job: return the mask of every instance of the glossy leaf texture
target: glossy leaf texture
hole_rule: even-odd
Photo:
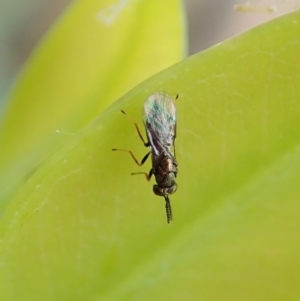
[[[299,297],[300,243],[300,194],[299,177],[300,171],[299,122],[300,108],[300,14],[297,12],[272,21],[192,57],[153,76],[125,95],[85,128],[72,136],[37,168],[8,207],[1,221],[0,278],[0,299],[7,300],[251,300],[295,300]],[[173,222],[167,226],[163,199],[152,194],[152,183],[147,182],[143,176],[130,176],[131,172],[150,170],[149,162],[142,167],[136,166],[128,154],[110,151],[115,147],[129,149],[140,159],[147,151],[139,139],[133,125],[119,110],[124,109],[142,128],[142,105],[147,96],[161,89],[174,96],[179,93],[177,104],[178,120],[176,148],[178,164],[178,191],[172,196]]]
[[[0,125],[0,208],[5,206],[17,187],[31,173],[33,169],[61,143],[69,137],[68,133],[73,134],[97,116],[109,105],[143,80],[163,69],[181,60],[184,55],[184,40],[185,32],[181,0],[166,0],[162,6],[160,1],[100,0],[85,1],[81,0],[74,3],[41,43],[28,62],[11,93],[6,112]]]

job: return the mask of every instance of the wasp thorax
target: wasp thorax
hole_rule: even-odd
[[[170,194],[174,194],[172,193],[176,192],[177,188],[177,184],[174,182],[172,186],[168,187],[161,187],[157,185],[153,185],[153,191],[156,195],[161,196],[165,196]]]

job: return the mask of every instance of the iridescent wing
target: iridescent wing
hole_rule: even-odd
[[[174,146],[174,141],[176,134],[176,108],[173,99],[167,94],[163,92],[156,92],[149,97],[146,101],[144,105],[144,116],[143,118],[146,131],[149,142],[153,151],[157,156],[164,150],[170,151],[171,147]]]

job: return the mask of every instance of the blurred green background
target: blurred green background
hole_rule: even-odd
[[[299,46],[300,19],[299,12],[271,22],[187,59],[145,80],[127,93],[122,90],[124,82],[136,71],[150,69],[153,60],[160,69],[173,54],[172,64],[182,58],[184,52],[181,7],[179,2],[173,1],[168,9],[162,10],[158,0],[147,19],[148,6],[155,2],[122,0],[114,2],[136,5],[142,10],[127,9],[126,14],[128,23],[118,23],[118,33],[125,31],[123,48],[110,45],[112,50],[126,50],[113,56],[99,41],[98,28],[86,26],[95,14],[88,14],[91,4],[98,6],[98,2],[83,0],[70,17],[72,25],[66,28],[62,22],[58,35],[52,35],[52,44],[45,43],[44,56],[36,56],[16,92],[15,99],[25,101],[15,103],[16,114],[11,120],[11,127],[2,138],[2,164],[8,158],[7,174],[3,168],[0,193],[9,204],[1,220],[0,231],[0,300],[152,300],[191,300],[196,296],[208,300],[270,300],[295,299],[299,294],[299,195],[300,150],[299,145]],[[174,223],[167,225],[162,203],[151,193],[151,183],[130,176],[129,172],[139,170],[126,155],[113,153],[111,147],[132,148],[139,158],[145,151],[131,124],[120,113],[121,108],[137,119],[144,100],[149,94],[162,89],[173,95],[179,92],[178,109],[178,136],[177,153],[180,170],[178,181],[180,189],[172,199]],[[69,2],[1,1],[1,71],[2,99],[34,47]],[[251,1],[255,13],[237,12],[233,9],[236,1],[186,1],[189,35],[189,54],[202,50],[257,24],[297,8],[297,1]],[[87,96],[80,97],[104,107],[119,98],[114,93],[119,89],[124,95],[97,118],[98,110],[74,100],[79,94],[74,83],[86,84]],[[157,33],[158,18],[165,25],[165,14],[172,19],[177,37]],[[72,75],[74,65],[80,81],[67,82],[66,69]],[[146,50],[127,53],[136,40],[136,48],[147,43]],[[90,47],[81,52],[84,39],[90,32]],[[266,13],[263,4],[274,5],[275,13]],[[155,44],[166,46],[167,52],[155,52]],[[112,71],[102,66],[112,57]],[[38,104],[39,99],[50,105],[46,109]],[[56,134],[56,129],[68,130],[72,133]],[[51,123],[60,110],[67,113],[56,116],[58,123]],[[13,189],[5,193],[5,180]],[[108,78],[106,82],[100,73],[106,71]],[[52,85],[57,74],[62,80]],[[135,35],[138,27],[146,30],[139,34]],[[55,59],[59,61],[59,68],[53,68]],[[29,136],[37,130],[39,138]],[[94,120],[81,129],[86,120]],[[107,90],[99,93],[99,85]],[[112,40],[110,34],[105,46]],[[98,47],[106,53],[101,55]],[[70,94],[62,95],[67,89]]]
[[[29,55],[42,36],[51,26],[67,6],[74,1],[69,0],[0,0],[0,7],[0,113],[3,109],[5,96],[9,90],[15,78]],[[186,8],[189,40],[189,55],[198,52],[250,28],[299,7],[299,1],[265,1],[257,0],[248,2],[254,5],[271,5],[276,8],[276,12],[272,13],[239,13],[234,10],[234,5],[239,2],[235,0],[184,0],[183,2]]]
[[[49,136],[68,140],[52,152],[53,144],[46,134],[36,145],[44,145],[46,140],[52,153],[46,160],[29,158],[36,148],[34,143],[20,160],[11,159],[17,166],[11,173],[11,181],[14,185],[19,174],[20,186],[6,200],[12,200],[1,221],[0,259],[0,300],[42,300],[41,295],[54,300],[107,300],[150,300],[192,300],[192,296],[202,296],[204,300],[278,300],[288,293],[293,298],[299,294],[299,191],[298,178],[300,167],[299,134],[299,67],[296,63],[299,55],[299,14],[293,14],[263,26],[188,59],[150,78],[133,89],[87,126],[78,133],[80,112],[68,112],[75,120],[69,128],[75,135],[57,135],[53,129],[66,129],[51,124]],[[163,89],[172,95],[180,94],[178,105],[179,119],[177,153],[180,164],[179,190],[174,197],[174,223],[167,228],[164,209],[156,202],[146,182],[129,176],[133,163],[128,157],[111,152],[112,147],[133,147],[137,155],[145,152],[143,145],[138,143],[133,127],[119,112],[122,108],[137,117],[145,97],[151,93]],[[59,16],[69,2],[1,2],[1,43],[2,96],[7,92],[18,72],[43,34]],[[205,49],[252,26],[277,16],[297,7],[297,2],[275,1],[251,1],[253,13],[234,11],[235,1],[186,1],[189,33],[189,54]],[[29,100],[14,120],[21,127],[8,133],[19,134],[16,141],[28,142],[31,133],[42,128],[42,122],[23,132],[24,123],[20,121],[33,101],[30,94]],[[48,72],[55,64],[45,58],[29,86],[25,78],[24,87],[34,90],[44,67]],[[97,89],[103,81],[97,79],[92,91],[96,102],[118,99],[113,95],[98,97]],[[162,56],[164,61],[179,48],[168,35],[168,52],[155,58],[157,62]],[[120,73],[122,60],[114,64],[109,92],[116,90],[116,74]],[[68,35],[63,36],[64,41],[73,33],[77,34],[75,41],[81,46],[82,36],[72,27]],[[5,144],[8,156],[17,149],[23,150],[19,144]],[[135,52],[129,65],[123,67],[131,76],[133,63],[137,62]],[[58,119],[42,108],[40,118]],[[78,78],[89,82],[89,72],[83,73],[85,62]],[[73,53],[57,38],[60,52]],[[65,81],[57,88],[59,97],[66,88]],[[274,5],[274,13],[265,13],[269,5]],[[116,3],[151,3],[125,0]],[[137,25],[140,21],[146,15],[138,12]],[[154,43],[158,44],[157,31],[153,31]],[[9,178],[5,170],[0,169],[4,180]],[[56,113],[62,107],[56,106],[52,112]],[[79,65],[77,59],[68,66]],[[91,58],[90,51],[83,58]],[[74,91],[74,84],[69,86],[69,90]],[[96,51],[96,60],[102,56]],[[56,76],[49,72],[50,80]],[[38,112],[34,104],[31,111]],[[67,96],[62,100],[74,99]],[[161,7],[158,0],[156,9]]]

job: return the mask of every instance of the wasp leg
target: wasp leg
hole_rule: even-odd
[[[134,175],[141,174],[145,175],[147,181],[150,181],[151,178],[153,173],[153,169],[152,170],[152,167],[150,171],[148,175],[146,172],[141,172],[131,173],[131,175]]]
[[[140,138],[145,146],[148,147],[150,146],[149,142],[145,142],[145,141],[141,133],[137,124],[130,116],[125,113],[125,111],[121,110],[122,113],[127,116],[127,117],[134,125]]]
[[[135,162],[138,166],[142,166],[145,162],[149,156],[151,152],[149,152],[145,155],[141,161],[142,162],[138,162],[138,161],[131,151],[130,150],[122,149],[111,149],[114,151],[119,151],[128,152],[131,156]]]

